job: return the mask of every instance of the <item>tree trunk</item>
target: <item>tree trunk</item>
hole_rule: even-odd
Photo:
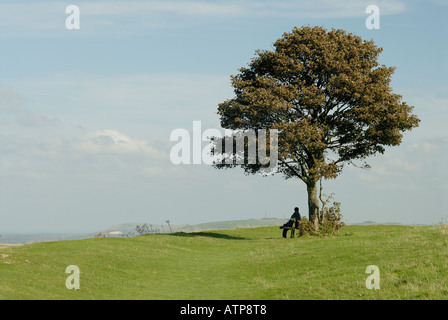
[[[308,203],[309,221],[313,221],[317,228],[317,222],[319,210],[319,202],[317,194],[317,183],[316,181],[312,181],[308,183],[307,182]]]

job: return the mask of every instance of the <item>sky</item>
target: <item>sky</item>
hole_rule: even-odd
[[[392,78],[392,87],[414,110],[421,120],[419,127],[405,134],[401,145],[368,159],[370,170],[347,166],[337,179],[323,182],[323,192],[341,203],[343,219],[346,223],[357,223],[369,220],[379,223],[436,224],[447,221],[448,215],[444,200],[448,192],[447,172],[448,148],[448,61],[447,26],[448,2],[442,0],[416,1],[394,0],[390,1],[326,0],[300,1],[249,0],[95,1],[0,1],[0,232],[94,232],[123,223],[141,223],[182,225],[216,221],[273,217],[287,220],[296,206],[307,216],[307,189],[301,180],[286,180],[281,176],[244,175],[242,169],[218,170],[206,164],[172,164],[169,153],[175,142],[169,140],[174,129],[192,130],[194,121],[200,121],[202,130],[219,127],[218,104],[234,96],[229,77],[249,63],[257,50],[272,50],[274,41],[297,26],[319,26],[345,30],[375,42],[383,50],[378,62],[397,68]],[[367,28],[366,21],[371,14],[365,8],[375,4],[379,10],[379,29]],[[68,28],[66,22],[73,12],[65,12],[69,4],[79,7],[79,29]]]

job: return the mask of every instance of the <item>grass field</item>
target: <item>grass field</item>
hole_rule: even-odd
[[[0,249],[0,299],[219,299],[420,299],[448,299],[448,225],[421,227],[386,225],[356,226],[345,226],[338,237],[281,239],[281,230],[276,227],[268,227],[188,233],[150,235],[131,238],[95,238],[82,240],[47,242]],[[71,275],[65,272],[68,265],[77,265],[80,271],[80,290],[66,289],[66,278]],[[366,280],[368,276],[365,269],[370,265],[378,266],[380,273],[380,289],[366,289]]]

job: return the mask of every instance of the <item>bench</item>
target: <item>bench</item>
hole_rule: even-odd
[[[282,227],[281,227],[283,230],[283,238],[287,238],[287,234],[288,230],[291,230],[290,238],[294,238],[295,236],[295,230],[299,229],[299,220],[295,218],[293,218],[289,220],[292,221],[292,225],[290,226],[285,226],[286,224]]]

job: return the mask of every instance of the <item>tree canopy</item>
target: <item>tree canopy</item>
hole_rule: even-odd
[[[321,27],[295,27],[290,33],[286,33],[274,43],[274,50],[257,50],[255,56],[247,66],[240,69],[238,74],[231,76],[231,82],[236,96],[219,104],[218,111],[222,127],[233,130],[262,129],[278,129],[278,172],[283,174],[285,178],[299,178],[307,185],[309,218],[318,213],[319,205],[316,185],[319,180],[337,178],[344,165],[360,159],[366,167],[365,158],[378,153],[384,153],[386,146],[397,146],[402,142],[403,132],[417,127],[420,120],[412,113],[413,107],[402,100],[402,96],[393,92],[391,86],[391,77],[396,68],[379,64],[378,59],[383,49],[376,46],[374,42],[365,40],[358,36],[340,29],[328,31]],[[247,173],[259,172],[262,164],[241,164]],[[216,163],[215,168],[229,167],[222,163]]]

